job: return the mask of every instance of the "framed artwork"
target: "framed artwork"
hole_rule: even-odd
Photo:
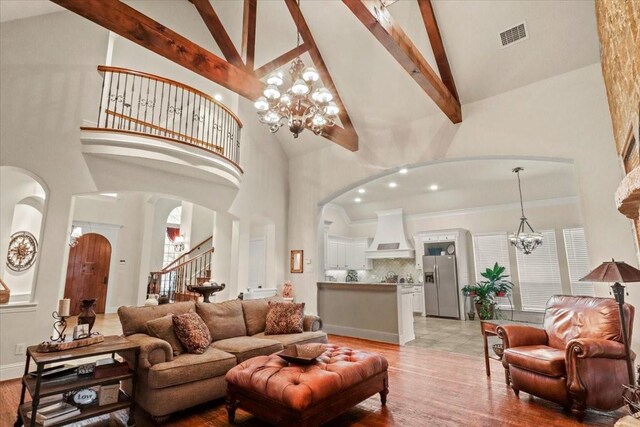
[[[290,273],[303,273],[303,250],[291,250],[290,265]]]

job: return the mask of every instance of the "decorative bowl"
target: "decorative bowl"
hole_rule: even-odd
[[[504,352],[504,348],[502,343],[497,343],[492,345],[492,348],[497,357],[498,357],[501,359],[502,359]]]
[[[290,363],[295,364],[308,365],[314,363],[317,357],[325,352],[325,347],[321,344],[307,344],[305,345],[295,345],[287,348],[276,354],[283,359]]]

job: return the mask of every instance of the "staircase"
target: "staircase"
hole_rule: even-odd
[[[171,302],[175,302],[191,300],[198,300],[199,294],[189,291],[188,287],[200,285],[211,279],[211,267],[212,255],[216,249],[212,247],[205,248],[205,244],[211,241],[213,237],[209,237],[175,260],[166,266],[162,270],[155,272],[150,272],[147,290],[147,294],[157,294],[168,297]]]

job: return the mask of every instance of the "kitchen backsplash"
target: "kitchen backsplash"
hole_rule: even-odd
[[[418,276],[422,272],[416,271],[415,259],[377,259],[372,261],[373,270],[357,270],[359,282],[380,282],[390,273],[398,275],[398,279],[403,278],[407,279],[409,275],[413,278],[414,282],[418,282]],[[347,270],[327,270],[325,275],[335,277],[336,281],[344,282],[347,274]]]

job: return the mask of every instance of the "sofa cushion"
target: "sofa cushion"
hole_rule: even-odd
[[[247,335],[243,314],[242,305],[240,300],[231,300],[219,303],[197,303],[196,308],[197,313],[201,316],[209,329],[213,341]]]
[[[304,308],[306,303],[278,302],[269,301],[269,310],[266,319],[265,334],[270,335],[298,333],[303,332]]]
[[[173,314],[167,314],[167,315],[158,319],[151,320],[147,322],[148,335],[161,339],[167,342],[171,345],[173,354],[175,356],[185,352],[185,350],[175,333],[173,325]]]
[[[269,338],[267,339],[278,341],[285,347],[296,344],[315,343],[327,343],[327,335],[322,331],[309,331],[295,334],[267,335],[263,332],[252,336],[255,338]]]
[[[283,345],[279,341],[268,339],[262,339],[244,336],[245,337],[237,337],[216,341],[212,345],[213,347],[236,356],[238,364],[253,357],[263,355],[270,355],[283,349]]]
[[[551,377],[561,377],[566,375],[565,355],[564,351],[551,347],[543,345],[534,345],[532,346],[526,346],[510,348],[506,349],[503,356],[508,364]]]
[[[174,332],[182,344],[189,353],[198,354],[203,354],[211,342],[211,336],[209,330],[204,322],[197,313],[190,312],[180,315],[173,315]]]
[[[195,303],[191,301],[166,304],[155,306],[149,306],[137,307],[123,306],[118,308],[118,314],[124,335],[127,336],[137,333],[147,333],[146,323],[150,320],[161,318],[170,313],[177,314],[183,314],[195,309]]]
[[[150,368],[148,374],[148,383],[150,388],[164,388],[215,377],[225,375],[227,371],[236,365],[236,357],[233,355],[212,347],[208,347],[203,354],[182,354],[176,357],[172,361],[156,364]]]
[[[276,296],[274,297],[251,300],[244,300],[241,302],[243,311],[244,318],[247,330],[247,335],[253,335],[265,331],[266,319],[269,308],[268,301],[282,301],[282,297]]]

